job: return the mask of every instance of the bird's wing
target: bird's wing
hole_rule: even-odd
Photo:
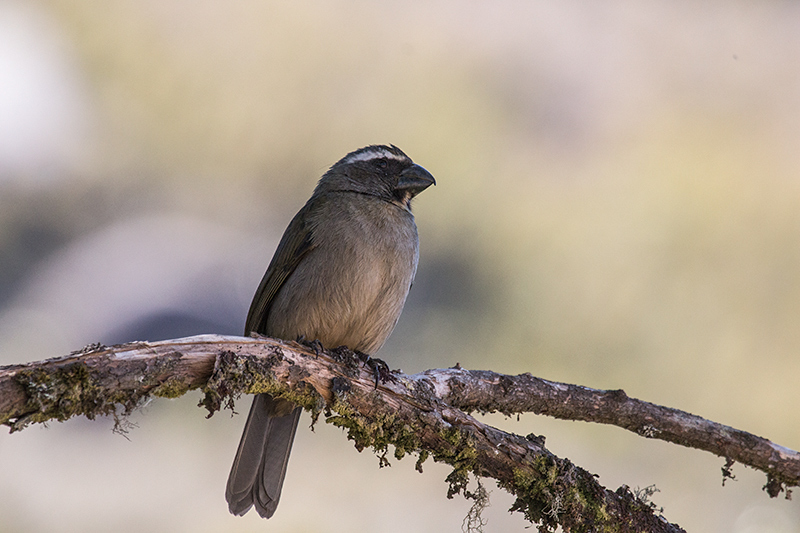
[[[245,336],[253,332],[264,333],[270,308],[275,296],[286,280],[306,255],[316,246],[313,241],[313,226],[312,215],[320,206],[322,200],[312,198],[294,217],[287,228],[281,240],[262,280],[256,292],[247,316],[245,331]]]

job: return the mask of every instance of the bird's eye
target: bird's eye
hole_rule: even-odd
[[[380,159],[378,162],[378,166],[382,169],[386,169],[388,167],[388,163],[386,159]]]

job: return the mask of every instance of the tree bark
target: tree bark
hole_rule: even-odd
[[[459,493],[479,501],[479,493],[467,491],[468,474],[492,478],[517,498],[512,508],[545,531],[554,531],[559,524],[566,531],[625,531],[674,532],[683,530],[656,514],[655,506],[623,486],[613,492],[600,485],[592,474],[545,449],[543,437],[513,435],[487,425],[467,414],[472,411],[513,413],[532,412],[567,419],[613,424],[648,438],[657,438],[724,456],[727,470],[736,461],[767,473],[766,490],[772,497],[800,483],[800,454],[759,437],[680,411],[629,398],[623,391],[604,391],[539,379],[527,374],[512,376],[458,368],[430,370],[414,375],[380,372],[381,380],[350,351],[339,349],[317,353],[304,345],[274,339],[205,335],[157,342],[138,342],[108,347],[94,344],[67,356],[31,363],[0,367],[0,422],[16,432],[31,423],[67,419],[75,415],[124,417],[150,396],[177,397],[199,387],[206,393],[201,403],[211,414],[243,394],[268,393],[288,399],[310,410],[315,419],[323,412],[329,421],[346,429],[359,451],[371,446],[384,460],[391,444],[398,459],[407,453],[418,454],[418,470],[428,457],[451,465],[449,497]]]

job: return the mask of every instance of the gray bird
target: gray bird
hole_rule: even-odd
[[[246,322],[245,335],[255,332],[276,338],[316,340],[329,349],[344,346],[371,356],[383,345],[398,321],[417,268],[418,258],[418,233],[410,207],[411,199],[435,182],[433,176],[394,146],[373,145],[352,152],[335,164],[323,175],[309,200],[291,221],[282,238],[253,299]],[[260,394],[254,399],[228,480],[226,495],[230,513],[243,516],[253,505],[261,517],[270,518],[277,508],[301,408],[287,401]]]

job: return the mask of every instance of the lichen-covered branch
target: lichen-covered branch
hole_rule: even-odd
[[[84,415],[90,419],[104,415],[129,413],[148,397],[155,396],[175,398],[204,385],[213,371],[215,356],[221,346],[236,346],[235,339],[248,343],[253,339],[212,335],[204,335],[194,337],[157,342],[134,342],[108,347],[98,344],[90,345],[66,356],[17,365],[0,366],[0,424],[9,426],[12,432],[20,430],[33,422],[62,421],[77,415]]]
[[[628,397],[623,390],[599,390],[581,386],[549,381],[526,374],[510,376],[487,371],[470,371],[457,368],[426,371],[421,374],[436,384],[438,396],[454,407],[468,411],[497,412],[508,414],[530,412],[562,419],[584,421],[615,425],[647,438],[654,438],[713,453],[727,460],[726,471],[736,461],[766,473],[768,480],[764,488],[771,497],[776,497],[786,488],[800,485],[800,453],[776,444],[764,438],[682,411]]]
[[[40,362],[0,367],[0,422],[16,432],[30,423],[66,419],[76,415],[127,414],[149,396],[176,397],[195,387],[204,389],[203,405],[212,413],[244,393],[266,392],[289,399],[310,410],[315,417],[324,412],[328,422],[347,429],[358,450],[372,446],[384,459],[391,444],[396,457],[417,453],[419,470],[427,457],[452,465],[449,496],[459,493],[475,497],[466,490],[468,474],[492,478],[517,498],[512,510],[519,511],[545,531],[553,531],[559,524],[566,531],[682,531],[654,513],[654,507],[624,487],[613,492],[601,486],[592,474],[549,452],[540,436],[519,437],[479,422],[464,411],[536,412],[566,418],[617,424],[641,434],[708,450],[766,471],[777,487],[798,485],[798,454],[756,437],[719,425],[685,413],[630,399],[620,391],[601,391],[540,380],[529,375],[511,376],[462,369],[432,370],[411,376],[396,372],[376,386],[373,375],[350,351],[338,349],[318,354],[300,344],[272,339],[206,335],[151,343],[139,342],[109,347],[94,345],[69,355]],[[701,437],[705,427],[719,448],[710,448]],[[750,452],[727,443],[726,438],[742,443],[751,442]],[[682,437],[681,422],[690,425],[690,437]],[[774,450],[776,459],[763,450]]]
[[[351,352],[337,350],[321,356],[303,356],[302,360],[281,346],[267,357],[255,357],[226,352],[220,355],[206,390],[206,405],[213,413],[236,390],[252,393],[266,392],[289,399],[311,410],[314,417],[324,410],[329,411],[327,421],[346,429],[359,451],[370,446],[385,457],[391,444],[398,459],[409,453],[419,454],[418,470],[428,456],[455,468],[448,478],[450,488],[448,496],[465,492],[469,474],[494,478],[500,486],[518,497],[511,510],[522,512],[528,520],[539,523],[540,531],[554,531],[559,524],[565,531],[676,532],[684,530],[655,514],[653,505],[637,499],[625,486],[614,493],[600,485],[592,474],[554,455],[544,448],[544,439],[536,436],[520,437],[491,427],[448,405],[436,396],[434,388],[426,380],[397,373],[383,383],[376,385],[373,375]]]

